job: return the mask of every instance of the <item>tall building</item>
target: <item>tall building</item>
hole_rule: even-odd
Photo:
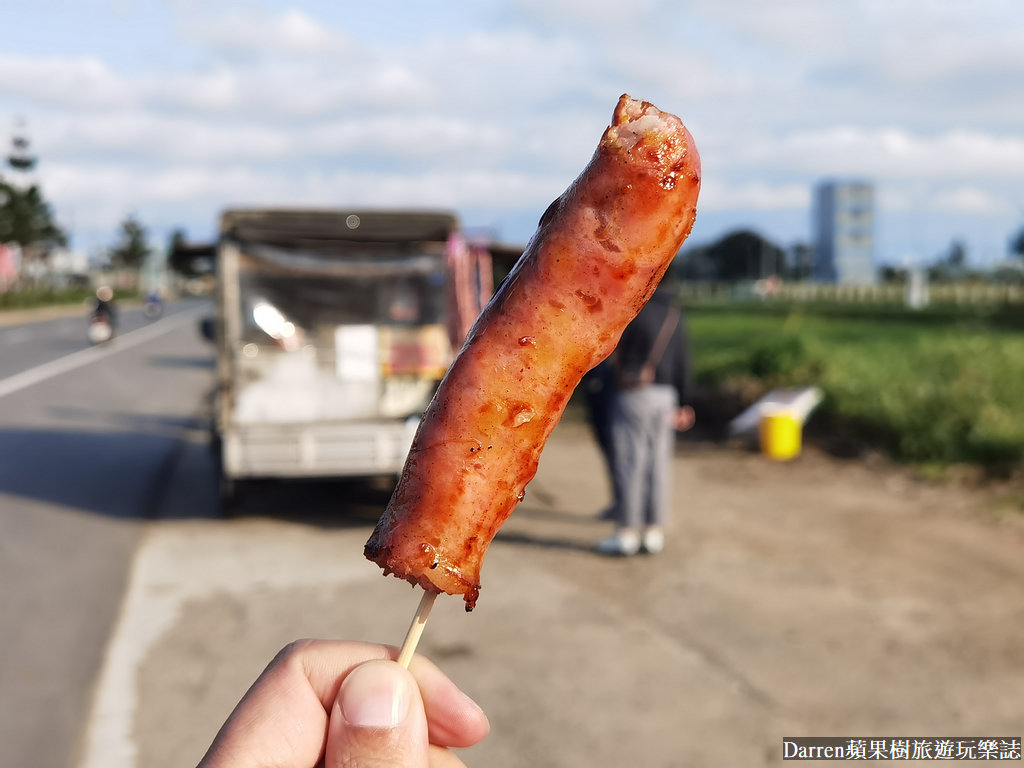
[[[869,284],[876,282],[876,270],[874,262],[874,193],[872,184],[861,181],[824,181],[815,188],[813,216],[814,242],[814,279],[824,282]]]

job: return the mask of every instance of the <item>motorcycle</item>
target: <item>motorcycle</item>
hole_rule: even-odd
[[[93,314],[90,319],[87,333],[90,343],[94,345],[102,344],[111,340],[114,334],[113,326],[109,317],[102,314]]]
[[[144,316],[149,320],[154,320],[159,318],[163,314],[164,306],[163,298],[156,294],[150,294],[147,298],[143,310]]]

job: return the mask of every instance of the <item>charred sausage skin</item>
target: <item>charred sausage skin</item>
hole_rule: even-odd
[[[390,573],[430,591],[464,595],[467,610],[473,609],[479,593],[481,564],[488,545],[524,495],[525,488],[536,472],[541,451],[583,374],[612,352],[623,330],[645,304],[693,226],[700,183],[700,160],[692,138],[679,118],[623,94],[589,164],[565,193],[550,205],[520,260],[477,320],[423,417],[397,488],[365,547],[365,555]]]

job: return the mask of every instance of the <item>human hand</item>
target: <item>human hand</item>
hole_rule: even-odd
[[[673,425],[676,430],[681,431],[686,431],[692,428],[695,423],[695,413],[692,407],[687,405],[677,408],[673,415]]]
[[[304,640],[287,645],[267,667],[231,713],[198,768],[360,768],[368,765],[377,768],[457,768],[465,765],[448,748],[473,746],[487,735],[490,728],[485,713],[429,660],[416,655],[407,671],[394,661],[398,652],[394,647],[353,642]]]

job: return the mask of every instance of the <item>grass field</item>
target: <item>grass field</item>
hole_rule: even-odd
[[[935,307],[916,312],[897,306],[843,305],[791,305],[749,302],[691,304],[687,309],[698,380],[704,387],[745,392],[748,399],[773,386],[814,383],[824,390],[826,396],[810,427],[841,431],[845,437],[882,449],[896,459],[919,463],[971,463],[994,469],[1010,467],[1024,459],[1024,310],[995,306],[985,308]]]
[[[18,310],[86,303],[91,301],[94,297],[94,289],[90,287],[74,287],[76,288],[56,289],[46,288],[15,290],[0,293],[0,311],[9,310]],[[138,297],[138,291],[118,289],[116,293],[117,300],[127,300]]]
[[[10,309],[30,309],[39,307],[83,303],[90,299],[93,295],[93,289],[85,287],[55,290],[46,288],[26,290],[14,290],[0,293],[0,311]]]

